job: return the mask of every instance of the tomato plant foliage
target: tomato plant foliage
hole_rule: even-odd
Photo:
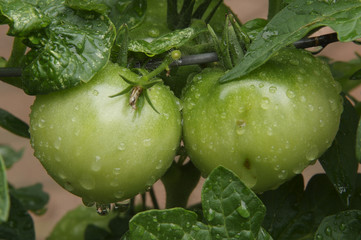
[[[0,108],[0,126],[19,137],[28,138],[36,157],[50,176],[66,190],[82,198],[84,205],[68,212],[56,225],[49,239],[286,239],[361,239],[361,176],[358,172],[361,156],[360,102],[355,94],[360,83],[361,60],[357,54],[352,62],[336,61],[310,52],[310,46],[322,49],[334,41],[358,43],[360,37],[361,2],[354,0],[295,0],[287,1],[269,0],[268,19],[254,19],[243,23],[222,0],[117,0],[35,0],[0,0],[0,23],[10,26],[7,35],[15,37],[10,59],[1,59],[0,77],[2,81],[23,90],[24,94],[35,95],[28,124],[7,110]],[[22,158],[23,150],[16,150],[5,143],[0,145],[0,239],[36,239],[32,214],[44,215],[49,197],[40,184],[17,188],[7,181],[7,171]],[[302,171],[318,160],[325,173],[315,175],[305,182]],[[157,202],[158,189],[151,187],[158,179],[165,185],[166,205],[164,209]],[[190,206],[187,200],[203,176],[204,180],[199,203]],[[330,27],[334,33],[316,37],[310,36],[324,26]]]

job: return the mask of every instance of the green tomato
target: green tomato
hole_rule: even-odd
[[[171,164],[180,141],[181,129],[181,120],[179,102],[170,90],[162,84],[158,84],[147,90],[151,100],[158,113],[145,101],[141,109],[134,110],[129,104],[129,94],[112,98],[108,97],[130,86],[120,77],[120,72],[127,73],[131,71],[110,63],[88,83],[66,90],[42,96],[37,96],[32,108],[30,119],[30,127],[31,141],[35,154],[52,178],[68,191],[83,198],[84,202],[111,203],[130,198],[139,193],[143,192],[162,176]]]
[[[205,175],[209,174],[216,166],[221,165],[235,172],[247,186],[258,192],[276,188],[282,183],[293,176],[302,172],[304,168],[317,159],[331,144],[338,130],[342,108],[341,86],[334,80],[327,65],[307,52],[294,49],[284,49],[262,66],[248,75],[238,80],[221,85],[217,80],[225,73],[221,69],[208,69],[195,76],[185,92],[183,113],[184,121],[183,131],[185,146],[193,162],[201,171]]]
[[[84,206],[80,206],[66,213],[56,224],[47,240],[75,240],[84,239],[85,230],[88,225],[91,224],[104,229],[109,230],[108,225],[110,221],[116,216],[115,212],[105,216],[99,216],[93,208],[89,208]]]

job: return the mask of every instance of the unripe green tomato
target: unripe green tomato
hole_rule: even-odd
[[[317,159],[331,144],[339,128],[340,116],[343,110],[340,85],[334,80],[327,65],[307,52],[295,49],[284,49],[262,66],[251,73],[235,81],[223,84],[218,83],[219,78],[224,75],[224,71],[219,69],[208,69],[195,76],[185,91],[183,115],[184,121],[183,131],[185,146],[193,162],[201,171],[205,175],[209,174],[216,166],[221,165],[235,172],[247,186],[252,188],[256,193],[276,188],[282,183],[293,176],[302,172],[304,168]]]
[[[162,84],[157,84],[147,90],[151,100],[158,113],[145,101],[142,109],[134,110],[129,104],[129,94],[112,98],[108,97],[115,94],[129,86],[120,76],[120,71],[129,72],[129,70],[110,63],[88,83],[66,90],[36,97],[30,117],[30,127],[31,141],[35,154],[52,178],[68,191],[83,198],[84,202],[111,203],[130,198],[139,193],[143,192],[162,176],[171,164],[180,141],[181,129],[181,120],[179,104],[171,91]]]

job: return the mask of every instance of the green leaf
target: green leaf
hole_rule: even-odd
[[[23,155],[24,151],[24,149],[18,150],[20,151],[15,151],[14,149],[9,146],[0,144],[0,156],[2,156],[4,160],[6,168],[8,169],[12,167],[13,164],[20,160]]]
[[[242,236],[257,236],[259,232],[266,210],[264,205],[254,193],[242,183],[236,175],[223,167],[218,167],[211,173],[203,185],[202,194],[202,203],[204,216],[210,226],[211,238],[216,239],[220,238],[225,239],[238,239]]]
[[[265,62],[279,50],[284,47],[304,37],[311,31],[323,26],[329,26],[338,33],[338,40],[345,42],[352,41],[361,37],[361,33],[358,27],[358,23],[361,17],[361,2],[357,0],[324,1],[314,0],[295,0],[273,17],[263,30],[252,43],[249,48],[247,53],[241,62],[220,79],[220,82],[228,82],[245,75],[260,66]]]
[[[43,94],[63,89],[74,86],[82,82],[87,82],[108,62],[113,42],[115,38],[115,28],[111,21],[106,17],[97,13],[92,13],[81,11],[77,11],[65,6],[63,1],[38,0],[32,7],[42,18],[51,20],[43,25],[38,24],[39,28],[35,29],[31,28],[21,29],[27,33],[23,42],[32,49],[25,57],[25,64],[22,75],[23,87],[28,94]],[[20,7],[15,9],[16,15],[21,16],[24,18],[29,18],[28,21],[32,21],[33,17],[26,14],[25,10],[29,7],[27,3],[20,0],[13,0],[14,6]],[[13,8],[7,9],[8,1],[1,1],[0,7],[3,11],[8,10],[3,15],[14,12]],[[22,34],[16,32],[15,36],[21,36]]]
[[[297,176],[290,181],[282,185],[276,190],[266,192],[259,196],[263,201],[267,209],[267,212],[263,226],[276,240],[300,240],[313,239],[314,234],[323,218],[329,215],[334,214],[344,209],[344,206],[335,189],[325,174],[319,174],[313,176],[308,183],[306,190],[303,191],[302,176]]]
[[[319,227],[317,231],[315,236],[315,240],[319,240],[320,239],[325,240],[342,239],[346,239],[361,240],[361,210],[350,210],[348,211],[340,212],[340,213],[324,218]]]
[[[266,205],[267,212],[262,226],[269,231],[270,234],[276,239],[280,239],[282,233],[297,216],[299,213],[299,209],[295,208],[300,202],[304,192],[304,183],[302,175],[298,175],[289,181],[281,185],[278,189],[265,192],[259,196],[260,200]]]
[[[6,174],[6,170],[4,161],[0,153],[0,226],[2,222],[6,222],[8,218],[9,214],[10,206],[10,202],[8,190],[8,184]]]
[[[361,163],[361,120],[360,118],[358,125],[356,135],[356,157],[359,163]]]
[[[144,40],[131,40],[128,46],[128,50],[134,52],[142,52],[151,57],[165,52],[173,48],[178,48],[182,46],[186,43],[200,34],[207,31],[206,27],[200,24],[195,24],[194,26],[168,33],[162,36],[155,39],[151,42],[148,42]]]
[[[350,198],[353,194],[355,188],[358,164],[356,157],[355,141],[356,139],[356,132],[358,124],[358,116],[355,109],[349,101],[345,97],[343,106],[344,110],[341,116],[340,128],[332,145],[319,159],[320,162],[327,175],[342,199],[346,205],[349,205]]]
[[[359,79],[352,79],[352,77],[357,77],[353,75],[360,69],[361,69],[361,59],[358,55],[358,57],[347,62],[343,61],[333,61],[332,63],[331,59],[326,59],[328,58],[323,57],[328,63],[331,70],[333,76],[336,81],[340,82],[342,86],[343,92],[347,93],[351,90],[358,86],[361,82],[361,78]]]
[[[17,198],[26,210],[29,210],[37,214],[41,214],[45,213],[45,207],[49,200],[49,195],[45,192],[44,192],[42,188],[42,184],[38,183],[31,186],[24,187],[15,189],[10,189],[10,192],[13,197]]]
[[[211,239],[209,238],[194,238],[195,234],[202,229],[207,229],[203,224],[199,222],[197,224],[197,215],[193,212],[180,208],[172,208],[174,209],[158,210],[150,210],[143,212],[139,213],[132,218],[129,223],[130,234],[129,235],[129,239],[143,240],[154,239]]]
[[[29,128],[28,124],[24,122],[5,110],[0,108],[0,126],[9,131],[19,136],[26,138],[30,138],[29,129]]]
[[[8,35],[23,37],[28,36],[33,33],[39,31],[50,24],[51,20],[50,16],[46,16],[43,12],[38,10],[38,4],[47,4],[48,1],[43,1],[35,0],[37,1],[29,0],[0,0],[0,24],[9,24],[9,28]]]
[[[268,12],[268,17],[269,21],[271,19],[280,11],[285,7],[287,6],[288,2],[287,0],[269,0],[268,3],[269,3]]]
[[[19,201],[15,198],[11,196],[11,207],[9,216],[8,221],[0,224],[0,239],[13,240],[35,240],[35,236],[33,220],[29,214]]]

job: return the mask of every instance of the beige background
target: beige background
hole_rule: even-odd
[[[50,200],[46,214],[40,217],[34,216],[37,239],[42,240],[48,235],[54,225],[66,211],[82,203],[80,199],[64,190],[55,183],[47,174],[34,156],[28,140],[11,134],[0,128],[0,144],[9,144],[16,149],[25,148],[25,153],[22,161],[14,165],[12,169],[8,171],[8,180],[17,187],[25,186],[40,182],[43,184],[45,191],[50,194]],[[25,95],[22,91],[0,81],[0,107],[9,111],[23,120],[27,122],[29,121],[30,106],[35,98]],[[229,0],[224,1],[229,5],[243,22],[257,17],[266,18],[267,14],[268,1],[264,0]],[[334,43],[327,47],[322,53],[337,60],[349,60],[355,57],[354,51],[361,53],[360,48],[351,43]],[[7,26],[0,26],[0,56],[8,57],[10,55],[12,39],[6,35]],[[306,169],[304,173],[306,178],[315,173],[322,171],[319,165],[317,164]],[[159,195],[160,206],[164,206],[164,200],[163,187],[158,181],[156,188]],[[197,191],[192,194],[191,202],[197,202],[200,198],[200,184]],[[359,91],[352,92],[359,98]],[[329,30],[323,30],[324,32]]]

